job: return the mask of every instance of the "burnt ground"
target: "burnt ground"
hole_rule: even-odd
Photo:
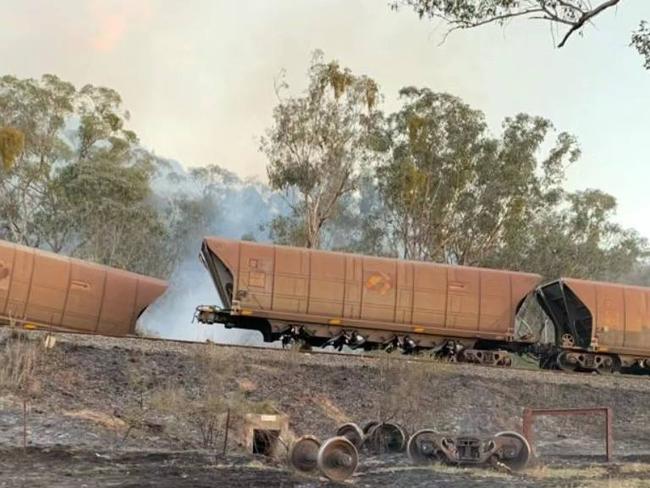
[[[348,486],[459,486],[511,487],[518,486],[625,487],[650,486],[650,377],[567,374],[519,369],[503,369],[425,361],[407,361],[397,356],[378,355],[373,358],[267,350],[57,334],[55,348],[45,350],[42,333],[28,333],[26,342],[38,355],[37,367],[30,379],[27,425],[27,449],[23,449],[23,391],[8,387],[0,392],[0,487],[111,487],[115,486],[200,487],[230,486],[303,487],[334,485],[319,478],[298,475],[289,470],[282,458],[274,460],[246,453],[232,434],[224,456],[222,424],[217,425],[210,444],[201,437],[201,412],[196,403],[207,395],[227,399],[232,409],[273,408],[288,415],[293,435],[311,434],[324,439],[333,435],[338,425],[351,420],[360,423],[379,418],[396,420],[412,431],[427,427],[443,433],[492,435],[503,430],[520,430],[523,407],[572,407],[611,406],[614,410],[615,461],[605,464],[602,419],[588,417],[539,419],[536,424],[537,461],[521,474],[509,474],[487,469],[439,466],[420,468],[411,466],[404,455],[373,457],[362,455],[360,467]],[[19,340],[0,331],[0,351]],[[11,355],[3,354],[0,371],[12,369]]]

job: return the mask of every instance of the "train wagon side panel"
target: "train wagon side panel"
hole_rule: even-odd
[[[5,270],[8,265],[9,269],[4,273],[7,277],[9,281],[6,285],[7,289],[7,296],[4,314],[6,317],[20,319],[24,317],[29,299],[29,295],[34,268],[34,250],[4,242],[0,242],[0,247],[5,249],[13,247],[14,253],[13,263],[5,262]]]
[[[512,275],[501,272],[489,270],[480,270],[480,287],[479,320],[478,329],[482,332],[487,332],[507,334],[512,326],[514,314],[513,311],[518,303],[513,303],[511,288]]]
[[[13,281],[13,275],[15,268],[16,250],[14,245],[0,245],[0,316],[8,316],[9,298],[11,290],[11,285]]]
[[[595,286],[597,305],[597,311],[596,315],[598,319],[595,323],[594,332],[597,335],[599,344],[611,348],[619,348],[623,346],[626,329],[625,302],[624,289],[622,286],[599,284]]]
[[[106,281],[106,270],[99,266],[83,263],[71,262],[69,286],[62,322],[72,328],[82,330],[95,330],[100,315]]]
[[[448,274],[446,266],[440,266],[428,263],[410,263],[413,269],[413,301],[412,322],[426,329],[444,329],[446,320],[448,301],[447,295],[448,291]]]
[[[538,275],[418,262],[228,240],[210,237],[204,240],[204,259],[227,309],[230,303],[224,282],[232,281],[234,314],[257,316],[287,323],[306,323],[345,326],[397,332],[408,332],[444,335],[482,336],[504,340],[511,330],[517,305],[541,279]],[[222,265],[227,271],[219,270]]]
[[[126,273],[117,270],[113,270],[107,273],[99,321],[97,322],[94,332],[104,335],[123,335],[129,333],[135,311],[135,302],[137,290],[137,279]]]
[[[339,318],[343,317],[345,290],[345,256],[337,253],[309,251],[310,266],[309,277],[307,314],[312,315]]]
[[[35,252],[33,271],[25,313],[26,317],[35,322],[51,324],[60,327],[65,309],[69,288],[70,276],[70,260],[54,254],[47,254]]]
[[[599,350],[615,353],[639,353],[650,354],[650,289],[636,286],[598,282],[568,278],[562,278],[560,281],[573,292],[577,298],[588,310],[591,315],[593,342]]]
[[[456,266],[447,268],[448,277],[447,281],[448,285],[447,300],[446,328],[473,331],[478,331],[480,308],[480,272],[476,269]]]
[[[238,290],[246,290],[246,295],[241,297],[242,306],[262,310],[272,310],[274,271],[274,251],[273,247],[250,242],[242,242],[240,246],[239,259]]]
[[[0,316],[5,322],[14,320],[20,323],[69,331],[119,336],[133,334],[138,316],[143,310],[164,293],[168,285],[164,281],[28,247],[0,241]]]
[[[396,318],[398,277],[396,260],[370,257],[363,257],[363,280],[361,314],[361,319],[371,322],[374,321],[389,322],[394,323]]]
[[[347,255],[345,257],[344,307],[343,314],[343,319],[356,320],[360,319],[361,315],[363,270],[363,261],[359,256]]]
[[[275,273],[273,287],[273,294],[272,309],[284,312],[300,314],[307,313],[309,281],[309,255],[307,250],[282,247],[275,248],[275,261],[274,265]]]
[[[650,334],[644,334],[646,324],[650,324],[648,318],[647,292],[641,289],[633,288],[624,288],[624,293],[625,307],[624,311],[625,315],[625,333],[623,339],[623,347],[640,347],[649,348],[648,338],[650,338]]]

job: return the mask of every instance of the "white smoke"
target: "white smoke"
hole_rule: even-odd
[[[143,335],[154,335],[162,338],[197,341],[209,340],[223,343],[262,344],[262,333],[238,329],[226,329],[222,324],[204,325],[192,320],[197,305],[222,305],[215,287],[208,272],[200,262],[198,257],[201,245],[201,238],[192,239],[187,245],[191,252],[179,265],[170,278],[170,286],[165,295],[151,305],[139,320],[138,331]],[[211,181],[210,191],[218,196],[218,219],[205,230],[204,235],[216,235],[237,240],[246,234],[261,242],[268,241],[268,234],[259,227],[269,222],[274,216],[286,212],[286,205],[283,199],[261,182],[253,180],[242,180],[232,173],[223,169],[217,181]],[[191,197],[199,196],[204,189],[179,162],[156,158],[158,173],[152,181],[152,188],[156,196],[163,199],[176,195]]]

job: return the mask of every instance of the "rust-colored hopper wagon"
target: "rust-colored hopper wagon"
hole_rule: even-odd
[[[567,370],[580,370],[610,372],[622,369],[650,370],[650,288],[567,278],[563,278],[538,286],[535,296],[553,324],[552,330],[555,335],[551,339],[553,354],[546,356],[555,362],[557,367]]]
[[[123,336],[133,334],[137,320],[141,313],[167,289],[167,283],[157,279],[40,250],[0,241],[0,323],[14,323],[35,327],[74,332],[90,333],[113,336]]]
[[[463,351],[465,359],[498,364],[509,360],[506,355],[487,351],[507,342],[512,337],[516,310],[526,296],[540,282],[540,275],[479,268],[390,259],[209,237],[204,240],[201,256],[214,281],[223,306],[200,306],[197,310],[198,321],[205,323],[223,323],[227,326],[259,330],[267,341],[300,341],[308,344],[372,348],[379,347],[399,347],[405,350],[446,348],[450,354]]]

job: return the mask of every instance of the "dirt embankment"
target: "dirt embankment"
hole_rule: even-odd
[[[223,441],[223,410],[278,410],[290,416],[290,429],[295,435],[312,434],[322,438],[330,437],[343,422],[388,419],[402,423],[410,431],[425,427],[452,434],[471,433],[490,435],[502,430],[520,430],[523,407],[611,406],[615,413],[614,431],[618,460],[635,459],[635,465],[624,462],[607,467],[593,464],[603,452],[601,420],[595,418],[539,419],[536,440],[543,465],[523,475],[512,476],[481,470],[462,470],[454,468],[414,469],[401,457],[394,459],[364,458],[354,485],[365,486],[424,486],[432,482],[460,486],[571,486],[642,486],[647,473],[643,455],[650,451],[650,424],[645,406],[650,403],[650,377],[573,375],[523,370],[508,370],[426,361],[405,361],[402,357],[382,355],[372,358],[147,341],[58,334],[55,348],[44,350],[40,333],[29,334],[39,354],[27,390],[5,389],[0,396],[0,486],[36,486],[138,486],[274,486],[317,486],[322,482],[295,476],[281,462],[270,462],[242,453],[231,437],[225,458],[221,453]],[[23,454],[23,398],[28,398],[27,437],[29,450]],[[5,331],[0,348],[11,342]],[[564,458],[565,454],[588,456]]]

